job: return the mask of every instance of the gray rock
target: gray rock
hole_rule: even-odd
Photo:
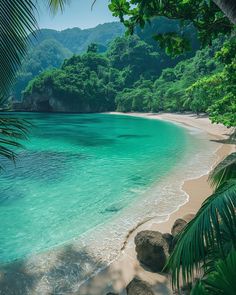
[[[129,284],[126,289],[127,291],[127,295],[154,295],[154,292],[152,290],[150,285],[143,281],[139,279],[135,278],[129,283]]]
[[[166,259],[169,255],[169,245],[167,241],[160,232],[156,231],[152,231],[146,230],[147,231],[142,231],[137,234],[135,238],[135,242],[137,255],[137,260],[138,258],[139,262],[148,267],[151,271],[156,272],[161,272],[166,263]]]
[[[173,249],[173,236],[172,235],[168,233],[164,233],[162,236],[166,241],[168,243],[169,249],[169,253],[171,253]]]
[[[179,218],[181,219],[177,219],[173,225],[171,231],[171,235],[172,233],[173,237],[175,237],[184,229],[187,224],[187,221],[183,220],[185,219]]]

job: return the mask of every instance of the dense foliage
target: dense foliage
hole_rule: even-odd
[[[153,19],[153,17],[164,16],[168,18],[177,20],[184,29],[190,25],[193,25],[197,32],[199,40],[203,46],[210,45],[215,38],[220,34],[229,34],[233,29],[233,25],[231,17],[230,18],[231,12],[227,13],[229,9],[224,9],[223,12],[215,2],[220,2],[215,0],[164,0],[160,1],[152,0],[111,0],[109,7],[115,17],[119,17],[121,21],[128,28],[128,32],[132,34],[137,26],[144,27],[145,23]],[[187,31],[183,30],[178,32],[173,31],[165,32],[157,32],[155,38],[163,48],[166,48],[167,52],[173,55],[178,55],[190,49],[191,44],[189,36],[185,35]],[[231,8],[235,8],[235,5],[231,5]]]
[[[97,27],[83,30],[78,28],[67,29],[62,31],[58,31],[49,29],[44,29],[34,32],[37,34],[37,38],[30,45],[26,56],[22,63],[21,68],[17,75],[15,83],[11,91],[11,95],[15,101],[21,101],[21,94],[27,85],[29,81],[39,74],[47,69],[54,68],[59,68],[62,64],[65,58],[71,57],[74,54],[85,52],[87,48],[92,42],[98,44],[97,52],[102,52],[106,51],[109,42],[115,38],[122,35],[124,32],[123,26],[117,22],[98,25]],[[28,38],[31,39],[32,35]]]
[[[126,37],[119,37],[112,42],[107,52],[103,54],[97,52],[97,47],[93,43],[86,54],[75,56],[65,61],[61,69],[44,72],[29,84],[24,94],[24,105],[26,109],[40,111],[64,111],[91,112],[115,110],[124,112],[135,111],[157,112],[162,111],[192,111],[197,113],[206,112],[210,114],[211,119],[215,122],[221,122],[228,126],[235,126],[235,49],[235,36],[224,43],[223,37],[214,40],[211,46],[197,51],[194,57],[188,59],[186,55],[173,60],[165,54],[163,50],[156,51],[156,47],[146,42],[136,35]],[[42,97],[48,97],[47,102]]]

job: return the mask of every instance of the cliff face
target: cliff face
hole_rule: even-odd
[[[33,92],[32,94],[25,96],[22,102],[13,104],[13,110],[17,111],[36,112],[57,112],[80,113],[84,113],[101,112],[111,110],[102,105],[95,105],[92,101],[76,98],[67,97],[69,99],[62,98],[58,96],[53,92],[51,88],[47,88],[43,93]]]
[[[37,112],[55,112],[86,113],[93,112],[88,104],[80,105],[73,103],[72,104],[63,100],[57,98],[51,95],[45,94],[44,95],[40,94],[35,94],[34,92],[34,94],[27,97],[21,104],[17,104],[15,108],[14,106],[15,111],[17,109],[22,111]]]

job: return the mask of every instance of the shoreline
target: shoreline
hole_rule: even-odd
[[[184,153],[184,157],[174,169],[160,181],[143,192],[138,200],[119,214],[110,222],[97,227],[93,234],[76,237],[69,243],[62,244],[56,248],[34,255],[25,258],[0,268],[0,289],[4,294],[15,295],[16,289],[22,294],[38,295],[43,293],[45,295],[55,293],[77,295],[105,295],[109,292],[113,292],[118,295],[126,295],[125,288],[132,279],[137,276],[151,285],[155,295],[173,294],[166,275],[149,272],[139,265],[136,256],[134,238],[139,230],[153,230],[165,233],[170,232],[175,220],[186,215],[191,219],[191,214],[198,210],[203,200],[210,195],[212,190],[207,182],[208,175],[215,164],[232,150],[231,145],[223,144],[230,130],[221,126],[213,126],[206,117],[197,120],[194,115],[132,113],[128,114],[114,113],[120,115],[142,117],[146,119],[153,119],[164,120],[189,129],[185,132],[193,135],[188,139],[196,144],[196,148]]]
[[[125,239],[119,257],[105,268],[96,274],[81,285],[77,294],[84,295],[88,294],[93,295],[106,294],[106,292],[117,292],[122,295],[125,294],[125,286],[131,281],[133,277],[137,276],[150,284],[153,288],[156,295],[160,294],[172,294],[171,287],[167,275],[158,274],[149,272],[142,268],[136,258],[134,239],[135,235],[140,231],[145,230],[150,230],[159,231],[163,233],[170,233],[172,226],[176,219],[185,217],[189,221],[200,207],[203,201],[212,194],[212,189],[207,181],[210,172],[216,164],[235,149],[233,145],[220,142],[226,139],[230,133],[230,129],[228,129],[222,125],[212,125],[207,117],[201,117],[191,114],[174,114],[164,113],[160,114],[140,113],[117,113],[112,112],[111,115],[122,115],[140,117],[148,119],[156,119],[178,124],[183,127],[200,129],[209,135],[209,140],[219,141],[219,145],[215,153],[215,160],[207,174],[195,178],[185,179],[181,185],[181,189],[187,196],[186,201],[178,206],[172,213],[170,213],[165,221],[155,222],[155,217],[138,223],[137,226],[130,230]]]

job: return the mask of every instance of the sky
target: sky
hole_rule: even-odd
[[[91,12],[91,5],[94,0],[71,0],[71,3],[65,7],[65,11],[63,13],[59,12],[55,17],[50,13],[48,8],[45,4],[46,0],[41,6],[38,17],[39,27],[42,28],[48,28],[52,29],[61,30],[68,28],[78,27],[82,29],[91,28],[103,23],[115,21],[117,20],[111,13],[108,8],[109,0],[97,0]]]

